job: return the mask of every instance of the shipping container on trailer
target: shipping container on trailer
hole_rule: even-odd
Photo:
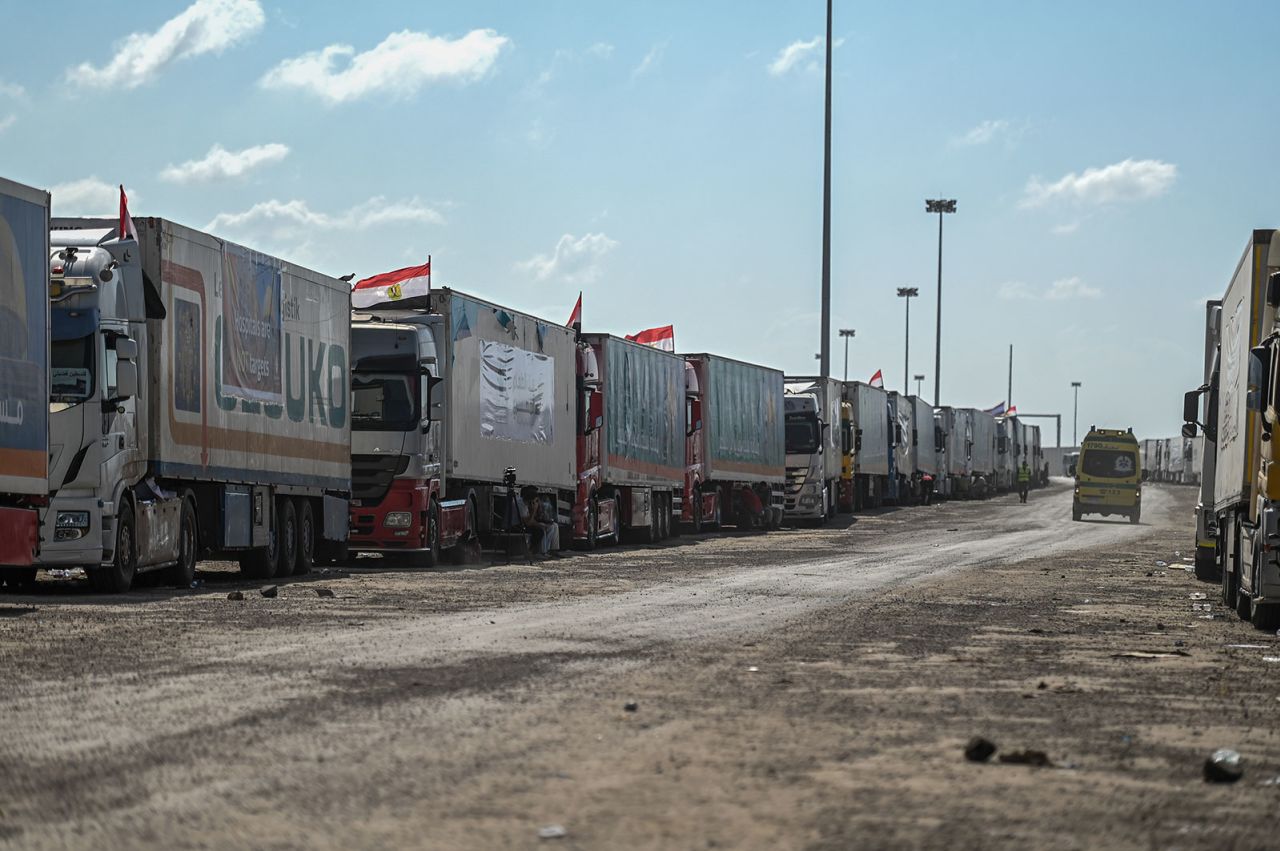
[[[713,523],[728,523],[739,519],[739,492],[744,486],[754,488],[766,508],[770,525],[780,524],[784,505],[785,470],[784,377],[782,371],[711,354],[698,353],[683,355],[693,365],[702,396],[702,439],[703,495],[710,491],[718,496]]]
[[[971,470],[974,480],[974,496],[985,497],[995,490],[997,479],[999,430],[997,421],[992,415],[977,409],[969,409],[973,431],[973,438],[971,452]]]
[[[513,468],[518,486],[534,485],[543,499],[554,499],[563,544],[569,540],[577,481],[577,340],[573,329],[449,288],[433,289],[428,298],[430,312],[442,317],[436,345],[440,348],[440,373],[446,389],[445,490],[448,500],[463,499],[475,506],[478,532],[487,533],[505,528],[510,495],[503,479],[508,468]]]
[[[0,583],[29,584],[35,577],[34,563],[40,548],[40,508],[47,500],[49,445],[49,318],[48,279],[50,194],[0,178],[0,569]]]
[[[685,484],[687,419],[685,359],[678,355],[606,334],[582,334],[578,372],[582,385],[579,409],[578,483],[574,509],[574,539],[591,548],[600,540],[617,541],[626,532],[645,541],[657,540],[678,532]]]
[[[855,510],[880,506],[888,496],[892,453],[892,432],[889,427],[887,390],[857,381],[844,383],[844,398],[851,404],[854,435],[854,472]]]
[[[119,219],[56,219],[52,221],[50,288],[55,361],[51,382],[51,480],[55,493],[44,519],[43,567],[84,566],[99,590],[125,591],[138,571],[166,568],[174,585],[189,585],[199,555],[238,559],[244,573],[263,578],[308,571],[314,560],[337,557],[347,537],[350,476],[349,366],[350,291],[347,283],[162,218],[133,219],[137,235],[119,233]]]
[[[936,479],[939,473],[939,456],[936,438],[936,426],[933,407],[920,396],[910,396],[909,398],[913,406],[914,418],[911,435],[915,450],[915,471],[917,478],[927,475]]]

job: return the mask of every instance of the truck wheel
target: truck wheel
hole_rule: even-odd
[[[0,571],[0,585],[7,583],[10,590],[33,591],[36,583],[38,568],[34,567],[24,567],[22,568],[12,568]]]
[[[1129,515],[1129,519],[1130,523],[1134,525],[1138,525],[1140,521],[1140,512],[1136,510]]]
[[[695,488],[691,492],[692,506],[691,510],[692,518],[692,530],[694,534],[700,534],[703,530],[703,519],[702,515],[704,502],[701,492]]]
[[[297,535],[295,575],[304,575],[310,573],[315,563],[316,547],[315,521],[310,499],[303,498],[297,501],[296,510]]]
[[[657,504],[659,527],[659,534],[661,539],[664,540],[671,538],[671,514],[670,507],[666,499],[664,494],[657,494]]]
[[[194,581],[197,563],[197,525],[195,509],[189,497],[184,497],[181,503],[177,563],[169,569],[167,578],[174,588],[189,588]]]
[[[680,537],[683,533],[682,522],[674,516],[674,495],[667,495],[668,519],[671,538]]]
[[[271,518],[268,537],[268,547],[254,549],[240,556],[239,562],[241,573],[251,579],[270,579],[276,577],[279,559],[279,515]]]
[[[1244,590],[1239,581],[1238,574],[1235,589],[1235,607],[1238,617],[1242,620],[1246,621],[1250,620],[1252,612],[1252,594]]]
[[[95,568],[89,572],[89,579],[94,590],[100,593],[122,593],[130,589],[136,570],[136,555],[133,512],[131,506],[125,501],[117,518],[117,536],[113,561],[111,566]]]
[[[426,548],[422,555],[422,567],[433,568],[440,563],[440,508],[436,499],[431,498],[426,518]]]
[[[1206,552],[1206,548],[1197,547],[1195,558],[1194,572],[1197,579],[1204,582],[1215,582],[1219,580],[1218,567],[1215,552]]]
[[[279,533],[277,537],[279,542],[278,551],[278,562],[275,576],[282,579],[292,576],[296,567],[297,545],[297,518],[292,499],[281,497],[278,502]]]
[[[1081,520],[1083,513],[1079,505],[1073,503],[1072,512],[1072,519],[1077,522]]]
[[[1251,599],[1250,614],[1249,621],[1256,629],[1274,632],[1280,622],[1280,607],[1275,604],[1263,604]]]

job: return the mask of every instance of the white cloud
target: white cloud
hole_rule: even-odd
[[[63,216],[117,216],[119,211],[119,187],[105,182],[94,176],[55,185],[50,188],[54,215]],[[130,206],[134,208],[139,197],[133,190],[129,190]]]
[[[113,58],[105,65],[98,68],[86,62],[68,70],[67,78],[70,82],[98,88],[113,87],[135,88],[152,80],[174,62],[209,53],[217,54],[256,34],[263,26],[265,16],[258,0],[198,0],[152,33],[131,33],[115,46]]]
[[[795,41],[783,48],[774,60],[766,68],[771,75],[780,76],[787,73],[802,64],[817,64],[817,56],[824,46],[825,40],[822,36],[818,36],[808,41]]]
[[[333,106],[371,96],[408,97],[429,83],[451,80],[467,83],[483,78],[491,69],[509,39],[490,29],[477,29],[456,40],[407,30],[391,34],[370,50],[358,54],[351,45],[336,44],[283,61],[264,75],[258,84],[269,89],[302,91],[316,96]]]
[[[1030,287],[1024,282],[1018,281],[1012,281],[1002,284],[998,292],[999,297],[1003,299],[1030,299],[1035,297],[1032,292]]]
[[[1024,208],[1038,207],[1052,201],[1062,200],[1084,204],[1103,204],[1115,202],[1145,200],[1165,194],[1177,179],[1177,165],[1156,160],[1127,160],[1100,168],[1089,168],[1079,174],[1070,173],[1053,183],[1045,183],[1035,176],[1029,180],[1020,206]]]
[[[0,78],[0,96],[17,100],[25,97],[25,90],[21,85],[14,83],[8,83]]]
[[[667,41],[653,45],[640,62],[631,72],[632,79],[642,76],[652,71],[661,63],[667,46]]]
[[[0,118],[0,133],[7,131],[16,121],[16,116],[11,113]]]
[[[1077,276],[1056,280],[1047,289],[1039,290],[1022,281],[1010,281],[1001,285],[997,293],[1000,298],[1008,300],[1036,300],[1040,299],[1058,301],[1076,299],[1095,299],[1101,297],[1101,290],[1085,283]]]
[[[269,143],[246,148],[239,151],[229,151],[216,143],[204,158],[165,167],[160,174],[161,179],[177,183],[203,182],[220,179],[241,177],[257,167],[281,161],[291,152],[285,144]]]
[[[558,280],[570,283],[592,283],[600,277],[603,258],[618,246],[618,242],[601,233],[595,233],[576,238],[571,234],[563,234],[551,255],[541,254],[516,264],[517,270],[531,273],[536,281]]]
[[[599,59],[607,59],[611,58],[615,49],[613,45],[605,42],[597,42],[589,47],[586,51],[587,54]]]
[[[1043,297],[1050,300],[1087,299],[1095,299],[1101,297],[1101,290],[1085,283],[1078,277],[1071,277],[1054,281]]]
[[[1075,233],[1079,228],[1081,223],[1079,220],[1056,225],[1051,228],[1051,232],[1055,235],[1069,235]]]
[[[208,223],[204,229],[213,232],[244,229],[267,230],[278,238],[300,235],[303,231],[326,230],[366,230],[374,227],[393,224],[444,224],[443,214],[415,198],[397,201],[389,201],[380,195],[338,214],[329,214],[312,210],[306,202],[301,200],[281,201],[273,199],[259,203],[240,213],[221,213]]]
[[[954,144],[962,146],[975,146],[984,145],[1009,131],[1011,126],[1009,121],[1002,119],[988,120],[983,121],[963,135],[953,140]]]

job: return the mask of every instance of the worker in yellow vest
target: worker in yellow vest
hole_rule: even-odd
[[[1025,461],[1023,461],[1017,472],[1017,478],[1018,490],[1021,504],[1027,502],[1031,476],[1031,472],[1029,467]]]

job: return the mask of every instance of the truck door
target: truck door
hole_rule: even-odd
[[[118,379],[120,355],[116,347],[122,348],[130,361],[136,356],[137,344],[129,338],[113,332],[103,332],[102,339],[103,386],[101,457],[104,498],[114,498],[114,484],[127,477],[126,467],[136,456],[138,441],[136,417],[137,403],[131,391],[122,399]],[[125,369],[137,369],[131,364]]]

